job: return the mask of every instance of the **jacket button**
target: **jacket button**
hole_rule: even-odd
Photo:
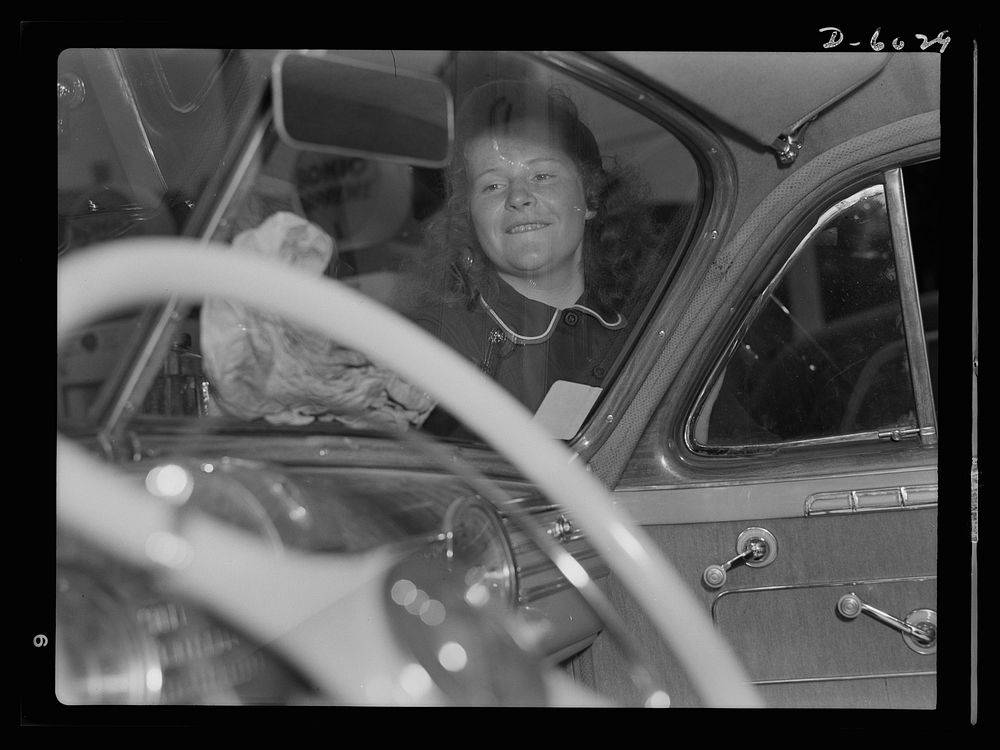
[[[569,326],[574,326],[578,323],[579,319],[579,313],[572,310],[567,310],[564,314],[563,319],[564,323]]]
[[[602,366],[597,366],[591,371],[596,378],[601,379],[606,375],[606,369]]]

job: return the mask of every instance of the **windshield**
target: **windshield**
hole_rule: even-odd
[[[519,398],[556,437],[571,439],[620,372],[645,316],[698,214],[701,188],[697,164],[682,142],[661,124],[603,93],[601,88],[544,61],[516,53],[369,51],[338,54],[364,63],[434,77],[446,86],[454,100],[456,132],[449,162],[436,166],[414,159],[326,148],[291,139],[272,115],[271,53],[212,50],[67,50],[60,60],[59,253],[138,236],[189,235],[228,245],[236,252],[260,254],[348,284],[438,336]],[[59,414],[68,423],[91,424],[106,417],[131,383],[132,411],[152,422],[211,420],[260,426],[420,428],[455,437],[474,438],[411,386],[353,352],[259,311],[221,299],[206,299],[170,309],[170,326],[163,325],[164,308],[131,311],[89,327],[67,341],[59,363]],[[354,131],[379,128],[378,114],[351,112]],[[505,109],[498,120],[496,84]],[[314,111],[329,117],[329,101]]]

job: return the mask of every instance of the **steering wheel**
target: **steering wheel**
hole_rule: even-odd
[[[194,240],[145,238],[89,248],[61,260],[58,278],[58,331],[60,339],[81,325],[128,306],[173,296],[187,298],[224,297],[264,309],[323,333],[392,370],[433,397],[499,451],[550,499],[564,506],[646,613],[685,669],[707,707],[759,707],[761,703],[737,659],[680,576],[638,525],[615,505],[607,489],[578,463],[566,446],[542,431],[520,403],[444,344],[387,308],[332,279],[312,277],[270,260],[237,255],[226,248]],[[212,605],[309,668],[318,685],[334,691],[345,683],[336,671],[372,670],[373,663],[351,664],[348,656],[325,657],[331,625],[319,621],[345,609],[343,599],[364,597],[358,582],[375,579],[391,564],[388,551],[326,559],[262,556],[261,544],[210,519],[199,519],[177,534],[171,510],[149,497],[137,497],[134,486],[60,435],[58,439],[59,521],[122,559],[144,564],[156,561],[177,590]],[[586,696],[569,690],[567,701],[589,702]]]

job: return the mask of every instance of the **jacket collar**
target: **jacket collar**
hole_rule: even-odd
[[[519,344],[537,344],[548,340],[555,330],[560,316],[568,311],[576,311],[591,317],[607,330],[617,330],[625,327],[626,321],[622,313],[603,314],[590,304],[586,292],[571,306],[561,310],[521,295],[499,276],[495,276],[497,283],[494,288],[498,291],[489,302],[480,292],[476,294],[478,304],[512,341]]]

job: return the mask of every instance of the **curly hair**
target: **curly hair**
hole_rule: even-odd
[[[470,210],[470,189],[464,156],[464,143],[487,130],[509,129],[532,118],[543,119],[561,147],[573,160],[582,178],[587,207],[597,213],[585,226],[583,249],[584,285],[589,298],[599,309],[626,313],[654,276],[650,271],[657,262],[665,237],[665,230],[655,219],[648,205],[648,188],[634,168],[621,164],[615,157],[602,157],[591,131],[580,121],[575,103],[557,87],[546,90],[522,82],[500,81],[476,89],[464,103],[456,119],[456,154],[445,174],[445,200],[443,206],[423,226],[423,254],[410,270],[425,281],[414,290],[422,299],[472,306],[477,289],[489,298],[498,279],[478,242]]]

